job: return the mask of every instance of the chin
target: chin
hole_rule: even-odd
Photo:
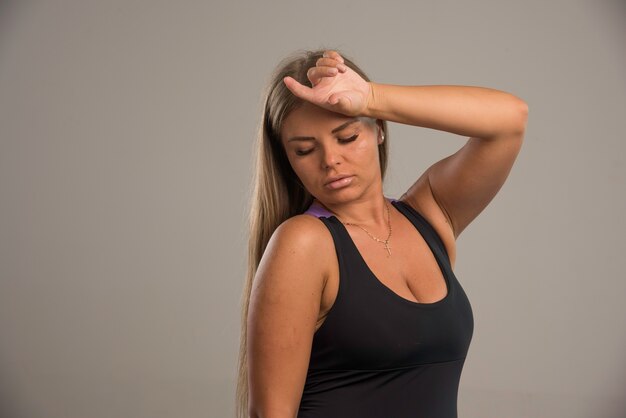
[[[352,186],[344,188],[335,190],[323,190],[319,195],[315,196],[320,200],[330,203],[346,203],[355,200],[360,194],[356,187]]]

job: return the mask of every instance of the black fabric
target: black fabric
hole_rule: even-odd
[[[441,268],[447,287],[447,294],[442,300],[432,303],[417,303],[401,297],[379,281],[366,264],[343,224],[334,216],[318,216],[332,233],[340,270],[340,281],[337,297],[328,315],[314,336],[309,367],[297,417],[304,418],[456,418],[458,387],[462,370],[472,337],[474,325],[470,302],[452,271],[444,244],[434,229],[414,208],[398,199],[391,203],[409,219],[426,241]]]

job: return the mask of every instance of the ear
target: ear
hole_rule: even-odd
[[[385,135],[383,129],[382,121],[378,120],[376,121],[378,136],[378,144],[382,144],[385,138]]]

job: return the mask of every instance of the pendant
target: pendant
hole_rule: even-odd
[[[389,257],[391,254],[390,247],[388,243],[388,242],[383,243],[385,244],[385,249],[387,250],[388,254]]]

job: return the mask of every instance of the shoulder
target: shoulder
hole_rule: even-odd
[[[287,219],[278,226],[270,239],[270,242],[275,241],[288,246],[301,248],[304,250],[313,250],[325,247],[332,243],[332,237],[328,229],[321,220],[316,217],[305,214],[300,214]]]
[[[328,229],[320,219],[315,216],[307,214],[300,214],[291,217],[282,222],[276,230],[276,233],[283,234],[292,234],[296,235],[302,233],[313,234],[313,237],[318,237],[328,235],[329,233]]]
[[[297,271],[302,272],[302,277],[306,276],[321,277],[325,281],[328,275],[331,258],[334,254],[334,245],[330,232],[321,220],[313,216],[305,214],[300,214],[287,219],[278,226],[270,238],[259,266],[259,270],[269,267],[273,270],[286,271]]]

